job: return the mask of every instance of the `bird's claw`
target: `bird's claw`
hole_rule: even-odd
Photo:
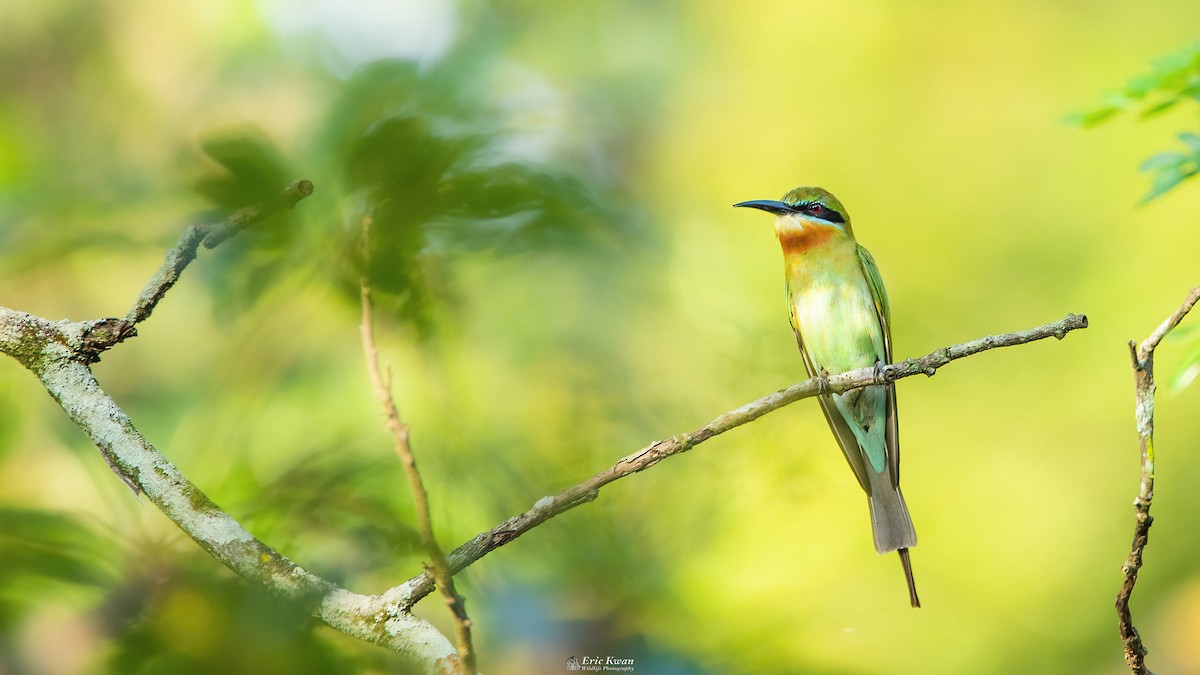
[[[822,367],[815,377],[817,383],[819,395],[826,395],[830,394],[830,381],[828,372]]]
[[[892,379],[892,374],[894,370],[893,366],[885,364],[881,361],[877,360],[874,366],[874,379],[877,384],[888,384]]]

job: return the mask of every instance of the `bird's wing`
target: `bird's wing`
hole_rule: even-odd
[[[890,307],[886,291],[877,266],[870,253],[860,245],[855,248],[873,298],[883,337],[884,353],[881,360],[883,365],[890,365],[892,358],[892,346],[890,330]],[[895,387],[894,383],[888,383],[886,387],[886,415],[885,438],[887,457],[891,470],[891,478],[893,486],[899,486],[898,420]]]
[[[863,455],[856,437],[834,402],[830,395],[822,395],[817,397],[822,411],[841,449],[863,490],[870,496],[871,490]],[[810,377],[816,377],[822,368],[814,364],[806,348],[794,314],[794,305],[789,302],[790,320],[805,367]],[[787,297],[791,298],[791,293],[787,292]]]

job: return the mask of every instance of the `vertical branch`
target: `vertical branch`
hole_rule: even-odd
[[[1122,567],[1123,581],[1115,602],[1118,615],[1118,628],[1124,647],[1125,659],[1133,675],[1153,675],[1144,663],[1147,650],[1133,624],[1129,603],[1143,560],[1143,551],[1148,542],[1148,533],[1153,520],[1149,513],[1153,495],[1154,477],[1153,420],[1154,395],[1156,387],[1153,376],[1153,350],[1141,355],[1132,340],[1129,345],[1134,370],[1135,388],[1135,411],[1140,450],[1140,487],[1135,503],[1135,526],[1133,542],[1130,553]]]
[[[368,258],[371,217],[364,217],[362,229],[364,273],[360,279],[361,319],[360,331],[370,379],[377,398],[385,413],[386,426],[393,436],[395,449],[402,462],[412,493],[420,537],[431,560],[431,570],[434,580],[453,616],[457,644],[462,672],[466,675],[476,675],[476,660],[471,637],[471,622],[466,611],[464,598],[456,592],[448,562],[433,533],[427,493],[422,481],[410,443],[409,428],[402,420],[392,394],[390,369],[385,377],[380,367],[373,329],[373,318],[370,283],[365,270]]]
[[[1182,305],[1139,345],[1131,341],[1129,345],[1135,380],[1135,411],[1140,453],[1140,482],[1138,495],[1135,501],[1135,532],[1130,554],[1122,567],[1123,581],[1115,603],[1119,621],[1119,631],[1124,647],[1126,661],[1134,675],[1154,675],[1145,665],[1145,657],[1148,652],[1132,622],[1129,603],[1143,560],[1143,553],[1148,541],[1148,534],[1153,521],[1150,511],[1154,491],[1155,461],[1153,440],[1155,383],[1153,371],[1154,351],[1169,332],[1176,327],[1200,299],[1200,287],[1192,289]]]

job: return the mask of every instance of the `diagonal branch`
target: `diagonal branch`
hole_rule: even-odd
[[[1131,341],[1129,345],[1135,380],[1135,412],[1140,454],[1140,475],[1139,492],[1135,502],[1135,531],[1130,553],[1122,567],[1123,581],[1115,602],[1119,623],[1118,628],[1124,647],[1126,661],[1134,675],[1154,675],[1145,665],[1145,657],[1148,652],[1133,624],[1129,603],[1142,564],[1144,550],[1148,542],[1148,533],[1154,519],[1149,514],[1154,491],[1155,463],[1153,439],[1154,423],[1154,400],[1156,389],[1153,371],[1154,352],[1166,335],[1177,326],[1200,299],[1200,287],[1192,289],[1180,307],[1158,327],[1139,346]]]
[[[1137,357],[1141,361],[1152,359],[1154,350],[1170,331],[1174,329],[1200,300],[1200,287],[1192,289],[1179,308],[1169,317],[1145,340],[1138,347]]]
[[[165,261],[148,282],[123,320],[130,330],[138,323],[148,318],[158,303],[178,280],[182,272],[195,259],[200,244],[211,249],[250,226],[266,219],[282,210],[290,208],[313,193],[313,182],[303,179],[292,183],[273,201],[236,211],[224,220],[216,223],[194,225],[186,229],[175,246],[168,251]]]
[[[509,519],[458,547],[448,557],[455,574],[488,554],[555,516],[595,499],[601,487],[627,476],[647,469],[667,458],[684,452],[713,437],[754,420],[791,403],[826,392],[836,393],[873,384],[883,384],[921,373],[931,377],[940,368],[954,360],[967,357],[990,349],[1019,345],[1051,337],[1061,339],[1070,331],[1087,327],[1087,317],[1068,314],[1063,320],[1022,331],[984,337],[968,342],[937,350],[925,356],[880,368],[865,368],[828,377],[824,383],[815,377],[776,392],[721,415],[695,431],[657,441],[618,461],[615,465],[556,495],[540,498],[530,510]],[[427,572],[403,584],[412,603],[433,591],[434,581]]]
[[[75,339],[72,355],[86,364],[98,362],[102,353],[129,338],[137,335],[137,324],[149,317],[154,308],[176,282],[184,269],[195,259],[198,247],[202,243],[209,249],[244,229],[267,218],[285,208],[290,208],[313,192],[313,184],[304,178],[291,183],[280,195],[268,202],[239,210],[224,220],[215,223],[196,225],[187,228],[177,244],[169,251],[163,264],[154,274],[124,318],[106,318],[75,324],[60,322],[58,326],[62,335],[72,335]],[[135,479],[125,473],[105,455],[110,467],[136,494],[140,490]],[[48,338],[54,331],[40,332],[36,329],[37,321],[26,323],[29,334]],[[41,351],[35,342],[26,352],[25,357],[41,356]],[[21,362],[36,373],[40,364],[34,364],[17,357]]]

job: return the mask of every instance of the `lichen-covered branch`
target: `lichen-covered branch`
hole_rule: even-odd
[[[541,498],[527,511],[509,519],[458,547],[449,556],[450,568],[456,573],[495,549],[511,541],[553,517],[596,498],[600,488],[614,481],[647,469],[667,458],[684,452],[715,436],[752,421],[770,412],[799,400],[816,396],[823,392],[836,393],[873,384],[882,384],[918,374],[933,375],[938,369],[954,360],[970,356],[990,349],[1019,345],[1051,337],[1062,339],[1068,332],[1087,327],[1087,316],[1068,314],[1063,320],[1022,331],[988,336],[935,351],[925,356],[878,368],[864,368],[832,376],[825,379],[813,378],[768,395],[724,414],[692,432],[657,441],[620,460],[613,466],[558,494]],[[433,591],[434,582],[427,573],[410,580],[404,585],[412,603]]]
[[[16,356],[34,373],[72,421],[93,441],[107,462],[134,490],[142,493],[213,557],[241,576],[288,597],[309,601],[315,613],[335,628],[410,656],[425,666],[428,672],[457,673],[459,665],[454,648],[434,627],[407,612],[411,604],[392,596],[369,596],[354,594],[310,573],[254,537],[191,482],[139,432],[126,414],[100,387],[78,349],[91,323],[52,322],[0,307],[0,352]]]
[[[101,353],[136,333],[136,324],[147,318],[195,256],[200,243],[211,248],[250,225],[312,194],[312,184],[305,180],[295,182],[274,202],[239,211],[221,223],[189,227],[150,281],[126,317],[77,322],[66,321],[52,322],[24,312],[0,307],[0,353],[9,355],[35,374],[73,422],[93,441],[108,464],[135,493],[143,494],[207,552],[236,573],[279,594],[307,603],[315,614],[333,628],[408,656],[427,672],[442,675],[459,674],[462,666],[452,644],[431,624],[410,614],[406,588],[375,596],[354,594],[310,573],[254,537],[195,486],[140,433],[123,410],[102,390],[88,366],[98,360]]]
[[[1135,531],[1130,553],[1122,567],[1123,581],[1115,602],[1118,615],[1118,628],[1124,647],[1126,661],[1134,675],[1154,675],[1145,665],[1146,649],[1138,632],[1133,624],[1129,603],[1143,560],[1143,554],[1148,541],[1148,534],[1153,521],[1150,510],[1154,492],[1155,462],[1153,439],[1154,423],[1154,402],[1156,387],[1153,371],[1154,351],[1166,335],[1177,326],[1200,299],[1200,286],[1191,290],[1187,297],[1177,310],[1161,324],[1139,346],[1131,341],[1129,345],[1135,380],[1135,419],[1139,439],[1140,465],[1139,491],[1135,503]]]

